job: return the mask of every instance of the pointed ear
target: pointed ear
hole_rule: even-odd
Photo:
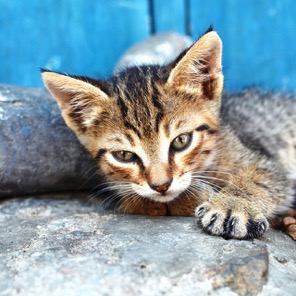
[[[207,99],[219,99],[223,88],[223,78],[221,61],[222,55],[222,42],[218,35],[215,31],[210,31],[202,36],[192,47],[187,50],[183,56],[176,61],[171,71],[167,83],[171,85],[179,87],[191,92],[201,91]]]
[[[77,134],[84,133],[87,129],[99,115],[103,110],[104,106],[109,100],[108,95],[98,87],[88,82],[83,80],[83,78],[72,77],[58,73],[42,70],[42,76],[45,86],[56,100],[62,112],[62,115],[67,125]]]

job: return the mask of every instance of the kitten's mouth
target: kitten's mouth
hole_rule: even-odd
[[[168,189],[168,190],[162,192],[158,192],[154,190],[147,184],[141,185],[133,184],[132,188],[135,192],[138,195],[144,198],[147,198],[154,201],[163,203],[167,203],[172,201],[179,197],[182,194],[187,190],[191,183],[191,173],[188,172],[184,174],[179,178],[174,178]]]

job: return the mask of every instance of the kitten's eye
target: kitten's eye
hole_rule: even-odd
[[[138,156],[136,154],[129,151],[124,151],[124,150],[122,151],[118,151],[112,152],[113,157],[117,160],[121,162],[133,162],[137,160],[138,158]]]
[[[180,135],[172,141],[171,146],[171,150],[176,151],[180,151],[184,150],[190,145],[192,138],[192,133],[187,133],[189,134],[182,134]]]

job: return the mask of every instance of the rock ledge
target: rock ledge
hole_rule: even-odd
[[[294,241],[283,233],[271,230],[260,240],[249,241],[225,240],[219,237],[208,236],[195,229],[193,218],[167,217],[126,216],[104,209],[102,200],[88,201],[87,196],[78,195],[72,196],[57,195],[2,201],[0,207],[0,295],[160,295],[291,295],[295,295],[296,287],[296,246]]]

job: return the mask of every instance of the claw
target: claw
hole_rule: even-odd
[[[196,215],[196,218],[201,218],[202,215],[203,217],[203,212],[205,208],[203,207],[199,208],[199,209]]]
[[[212,228],[213,228],[216,221],[218,217],[218,215],[217,214],[213,214],[213,216],[212,216],[208,225],[204,227],[203,228],[206,233],[212,234]]]
[[[253,221],[254,220],[249,220],[247,224],[247,233],[246,238],[257,238],[262,236],[267,229],[268,227],[268,222],[265,220],[257,222]]]

